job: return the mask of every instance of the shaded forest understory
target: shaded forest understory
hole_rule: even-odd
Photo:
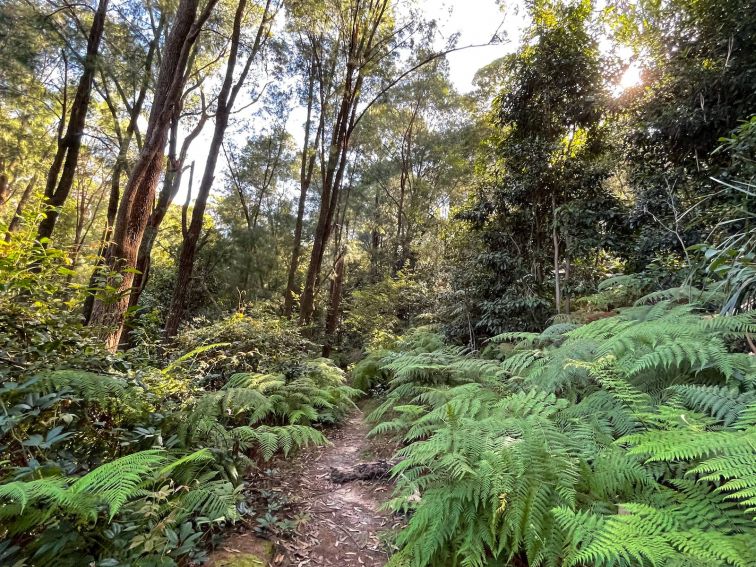
[[[85,0],[6,0],[0,4],[0,455],[0,565],[75,567],[309,566],[470,567],[752,567],[756,540],[756,3],[750,0],[638,0],[634,2],[543,0],[501,3],[501,24],[468,46],[422,3],[409,0]],[[480,45],[506,47],[505,56],[482,61],[469,90],[456,83],[453,63],[456,52],[479,53]]]

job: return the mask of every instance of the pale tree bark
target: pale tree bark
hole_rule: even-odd
[[[35,173],[26,186],[17,204],[14,215],[8,226],[5,236],[5,241],[10,242],[13,233],[17,231],[20,227],[23,219],[23,211],[31,198],[35,187],[39,178],[39,174]]]
[[[108,283],[117,290],[117,298],[98,297],[94,302],[90,324],[100,328],[107,347],[115,351],[120,341],[129,301],[128,295],[132,287],[138,252],[151,211],[157,186],[164,166],[164,150],[175,109],[180,102],[186,78],[186,69],[192,48],[218,0],[209,0],[202,12],[198,14],[199,0],[180,0],[173,26],[166,42],[157,79],[154,97],[144,141],[139,157],[132,170],[118,209],[113,239],[105,255],[104,270]]]
[[[339,326],[341,302],[343,290],[346,251],[343,247],[340,251],[334,267],[334,276],[331,282],[329,302],[328,310],[326,320],[325,335],[325,339],[322,352],[322,357],[329,357],[337,341],[337,331]]]
[[[170,337],[175,335],[184,316],[197,249],[201,233],[207,201],[214,179],[216,166],[231,112],[238,94],[244,83],[254,60],[269,36],[270,26],[277,10],[271,8],[272,0],[267,0],[251,51],[237,81],[234,84],[234,73],[237,61],[241,35],[241,28],[247,4],[246,0],[240,0],[235,14],[229,54],[224,80],[218,97],[213,135],[208,151],[208,156],[193,209],[191,221],[185,235],[179,258],[177,276],[172,299],[165,327],[165,336]]]
[[[72,103],[65,135],[59,137],[57,150],[48,174],[45,189],[45,203],[48,208],[46,215],[38,227],[37,240],[47,239],[51,237],[59,215],[59,211],[67,199],[72,187],[81,146],[96,68],[96,60],[104,29],[108,0],[100,0],[89,33],[83,71]]]
[[[95,221],[104,197],[104,193],[105,181],[95,191],[88,194],[83,186],[85,182],[91,184],[91,180],[82,180],[78,182],[79,187],[76,197],[76,206],[75,233],[70,255],[71,259],[71,269],[75,270],[78,265],[80,255],[89,234]],[[72,280],[73,275],[69,274],[67,278],[69,282]]]

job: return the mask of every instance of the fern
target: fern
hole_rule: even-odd
[[[633,566],[638,565],[727,567],[749,565],[756,530],[752,518],[756,508],[756,466],[753,459],[756,429],[753,357],[731,349],[753,330],[753,317],[744,313],[730,319],[707,315],[699,306],[683,302],[678,291],[650,296],[615,315],[579,327],[559,323],[541,333],[505,333],[495,340],[514,343],[503,362],[484,360],[455,347],[384,354],[390,389],[384,402],[368,417],[375,423],[371,435],[400,435],[405,445],[396,452],[396,492],[387,505],[390,510],[413,512],[397,540],[400,549],[389,565],[492,565],[496,564]]]
[[[25,384],[28,390],[49,393],[66,389],[89,400],[100,401],[110,398],[124,395],[127,388],[126,382],[121,377],[104,375],[76,370],[60,370],[39,374]]]
[[[100,501],[106,504],[109,510],[109,519],[112,519],[127,500],[132,497],[137,487],[152,474],[154,470],[163,466],[167,460],[167,456],[164,450],[154,449],[134,453],[107,463],[95,469],[79,479],[71,487],[71,491],[76,494],[88,493],[93,495]]]

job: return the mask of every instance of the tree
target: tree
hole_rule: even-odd
[[[109,349],[115,350],[119,344],[129,300],[128,294],[132,286],[138,251],[146,227],[160,174],[164,166],[163,152],[167,141],[170,125],[181,96],[186,79],[186,69],[192,48],[218,0],[209,0],[202,11],[198,13],[199,0],[181,0],[164,49],[144,141],[139,157],[132,170],[118,210],[113,240],[109,246],[103,263],[107,285],[115,290],[116,299],[110,300],[103,296],[97,298],[94,302],[90,324],[102,328],[105,341]]]
[[[168,17],[164,11],[160,12],[156,23],[152,6],[147,4],[146,9],[150,27],[151,37],[144,49],[144,57],[133,57],[134,48],[146,34],[140,29],[132,29],[134,24],[126,20],[116,27],[118,32],[112,40],[106,43],[107,56],[115,60],[124,60],[125,66],[121,70],[111,63],[98,66],[101,78],[98,90],[112,117],[112,124],[118,148],[111,177],[110,190],[107,206],[107,221],[102,237],[102,246],[104,250],[112,235],[119,203],[122,178],[129,170],[129,154],[134,137],[140,138],[139,121],[153,81],[153,63],[159,56],[160,44]],[[136,21],[145,17],[143,13],[129,14]],[[133,86],[132,93],[127,92],[129,85]],[[126,127],[122,128],[121,124],[125,121]]]
[[[532,7],[533,23],[527,34],[528,42],[504,62],[504,88],[493,103],[495,133],[485,142],[479,177],[481,190],[473,203],[459,217],[470,224],[474,237],[482,239],[475,266],[462,268],[477,279],[466,292],[482,311],[476,315],[478,332],[495,334],[511,328],[539,328],[553,311],[560,312],[571,259],[615,249],[622,229],[620,205],[603,183],[611,173],[607,132],[604,122],[608,107],[605,74],[613,68],[600,58],[597,40],[590,30],[591,3],[585,1],[565,5],[540,1]],[[575,209],[588,216],[585,223],[572,223],[567,211]],[[469,328],[469,321],[460,322],[460,330]],[[576,227],[583,226],[588,230],[577,234]]]
[[[176,333],[184,314],[189,283],[194,265],[194,261],[201,232],[208,197],[214,181],[215,169],[230,115],[239,92],[244,84],[252,64],[269,37],[271,26],[279,5],[267,0],[262,11],[254,42],[238,79],[234,80],[234,74],[241,40],[242,26],[246,11],[246,0],[240,0],[235,14],[228,58],[224,80],[217,101],[214,130],[203,175],[192,211],[192,218],[183,242],[179,259],[177,279],[165,327],[165,335],[172,338]]]
[[[306,55],[300,59],[300,63],[305,63],[305,80],[307,87],[304,97],[306,110],[306,118],[304,126],[304,138],[301,152],[299,178],[300,190],[298,202],[293,242],[287,277],[287,283],[284,295],[284,315],[291,318],[294,306],[294,296],[296,289],[296,278],[299,266],[303,234],[304,215],[307,198],[314,174],[317,152],[323,132],[325,115],[322,111],[318,113],[316,132],[313,142],[311,142],[312,127],[315,122],[316,107],[318,99],[316,88],[316,42],[322,40],[322,34],[318,40],[312,33],[305,39],[300,35],[298,45],[300,53]]]
[[[635,201],[631,221],[639,230],[632,270],[643,270],[656,256],[669,254],[684,258],[684,246],[700,241],[740,202],[741,196],[724,190],[710,179],[728,175],[729,163],[725,152],[714,152],[721,140],[752,115],[756,106],[756,79],[752,70],[756,64],[756,2],[703,1],[675,1],[668,2],[640,2],[618,8],[617,40],[631,46],[642,69],[643,87],[630,90],[621,97],[624,113],[623,128],[627,179]],[[675,235],[675,217],[696,206],[696,223],[688,216]]]
[[[91,97],[92,87],[96,71],[98,52],[105,24],[108,0],[100,0],[89,31],[85,58],[83,62],[83,70],[71,106],[67,125],[64,117],[68,111],[64,93],[62,113],[58,128],[57,150],[48,173],[44,193],[48,210],[45,218],[40,224],[36,238],[41,242],[51,237],[59,214],[59,210],[65,202],[72,188]]]
[[[333,41],[333,57],[343,57],[343,75],[338,78],[329,75],[328,64],[323,53],[316,53],[321,99],[321,112],[326,112],[327,105],[325,93],[332,88],[338,93],[339,99],[335,102],[333,120],[329,125],[327,148],[321,149],[321,186],[320,205],[311,255],[300,305],[300,323],[309,324],[315,308],[315,295],[326,246],[333,230],[334,216],[336,212],[351,138],[356,124],[357,110],[363,85],[371,63],[375,64],[381,57],[381,51],[387,49],[384,34],[391,34],[389,20],[391,15],[389,0],[379,0],[368,2],[356,0],[339,9],[331,23],[344,22],[338,25],[338,35]],[[327,139],[324,131],[323,142]]]

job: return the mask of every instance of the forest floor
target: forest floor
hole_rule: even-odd
[[[390,497],[393,487],[387,479],[359,480],[342,483],[331,482],[331,471],[352,471],[356,465],[389,457],[394,448],[367,439],[369,428],[361,411],[355,411],[341,427],[325,431],[332,445],[306,451],[292,460],[279,460],[272,463],[266,473],[263,487],[252,487],[268,504],[273,511],[264,523],[277,522],[266,530],[267,541],[256,534],[260,527],[236,533],[229,537],[211,557],[212,567],[254,567],[268,565],[275,567],[383,567],[386,562],[391,548],[385,536],[401,527],[402,519],[380,510],[380,505]],[[254,554],[265,559],[257,563],[241,561]]]

